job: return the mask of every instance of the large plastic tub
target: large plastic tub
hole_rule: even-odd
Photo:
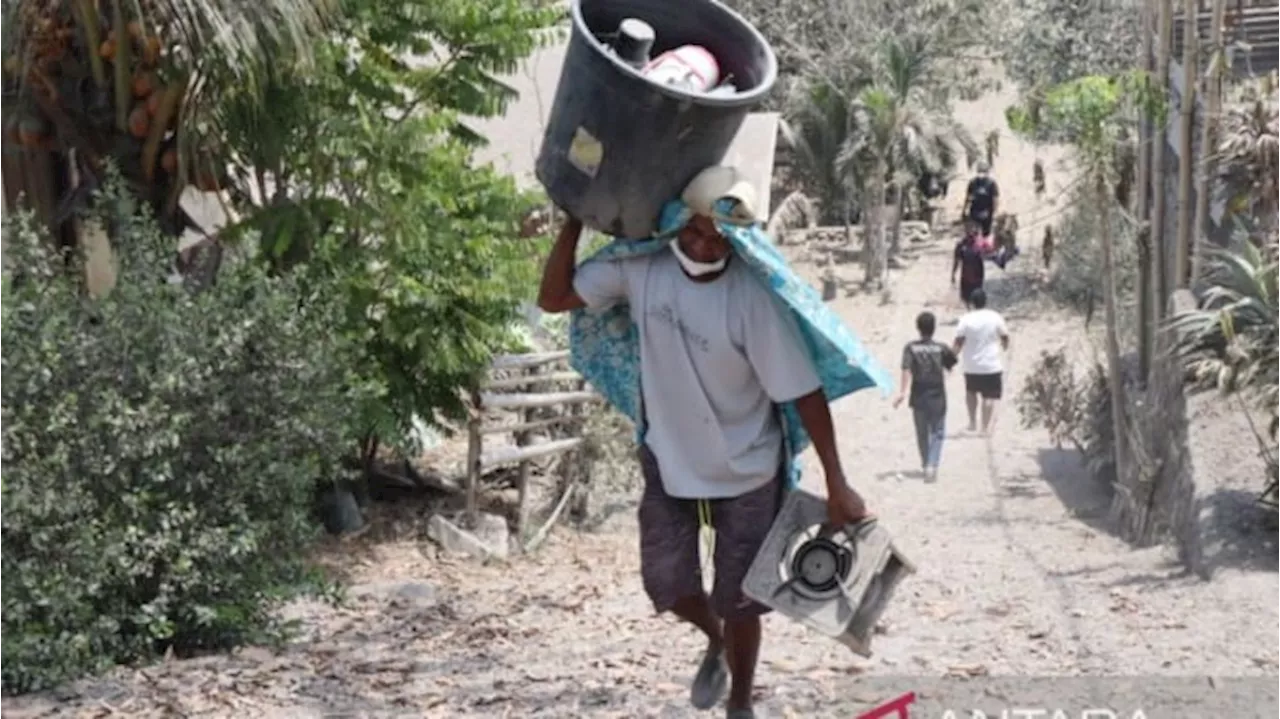
[[[714,0],[573,0],[572,31],[535,173],[553,202],[598,231],[626,239],[651,236],[662,205],[677,196],[697,172],[722,160],[748,112],[760,103],[774,85],[778,70],[775,55],[761,34],[736,13]],[[685,44],[705,46],[718,60],[722,78],[728,77],[739,91],[731,95],[707,95],[653,83],[612,54],[596,36],[612,36],[625,18],[639,18],[653,27],[656,37],[652,57]]]

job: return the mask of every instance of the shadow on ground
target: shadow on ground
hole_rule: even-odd
[[[1275,511],[1259,505],[1256,492],[1236,489],[1220,489],[1197,500],[1200,527],[1201,575],[1209,576],[1221,569],[1276,572],[1280,570],[1280,544],[1275,523]]]
[[[1037,452],[1037,460],[1044,483],[1057,497],[1067,511],[1075,518],[1087,526],[1103,533],[1115,534],[1115,526],[1107,519],[1113,492],[1110,487],[1092,477],[1085,466],[1079,453],[1072,450],[1045,447]]]
[[[1201,555],[1198,563],[1200,575],[1207,579],[1219,570],[1280,572],[1280,536],[1277,532],[1275,512],[1259,504],[1256,492],[1233,489],[1220,489],[1197,500],[1198,514],[1195,531]],[[1091,528],[1115,536],[1116,528],[1108,516],[1113,492],[1109,487],[1091,477],[1076,451],[1050,448],[1040,450],[1037,456],[1044,484],[1055,494],[1072,516]],[[1032,498],[1042,494],[1033,478],[1013,477],[1003,483],[1002,488],[1007,496]],[[1153,581],[1171,579],[1169,575],[1153,575]]]
[[[1030,320],[1041,319],[1048,306],[1043,283],[1038,275],[1011,271],[1013,267],[1012,263],[1010,272],[989,268],[984,285],[989,301],[989,307],[999,312],[1008,320]],[[1014,262],[1023,261],[1023,257]]]

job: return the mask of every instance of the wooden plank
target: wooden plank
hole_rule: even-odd
[[[1236,57],[1250,53],[1256,53],[1272,48],[1275,44],[1277,32],[1277,18],[1273,17],[1264,19],[1235,18],[1236,23],[1228,22],[1224,40],[1225,45],[1232,48]],[[1180,48],[1188,24],[1178,21],[1174,25],[1172,31],[1172,41],[1175,48]],[[1210,35],[1212,24],[1211,19],[1204,19],[1195,25],[1201,37],[1205,38]]]
[[[526,432],[556,425],[582,421],[586,417],[571,415],[565,415],[556,417],[517,423],[499,424],[486,426],[481,429],[481,433],[485,435],[505,433]]]
[[[561,453],[571,450],[583,443],[583,438],[568,438],[525,447],[511,447],[493,450],[482,455],[480,462],[482,469],[490,469],[497,466],[530,460]]]
[[[1224,11],[1239,16],[1275,16],[1280,8],[1275,2],[1255,3],[1237,3],[1232,1],[1230,6]],[[1210,0],[1199,0],[1195,15],[1199,18],[1212,17],[1213,9]],[[1175,9],[1174,17],[1179,20],[1186,16],[1186,7]]]
[[[531,367],[535,367],[565,360],[569,358],[569,351],[559,351],[518,355],[503,355],[495,357],[491,365],[491,369],[496,370],[521,369]]]
[[[496,380],[491,380],[484,385],[484,389],[490,390],[515,389],[526,387],[532,384],[539,384],[545,382],[566,382],[581,379],[581,375],[574,371],[569,370],[529,376],[519,376]]]
[[[1229,28],[1227,34],[1226,42],[1242,40],[1256,46],[1269,44],[1275,36],[1278,18],[1276,8],[1264,8],[1266,9],[1248,10],[1240,13],[1229,10],[1224,18],[1225,25]],[[1185,16],[1178,15],[1174,19],[1173,26],[1174,46],[1180,47],[1185,26]],[[1207,35],[1212,25],[1212,13],[1197,16],[1196,24],[1202,35]]]
[[[594,401],[601,400],[600,396],[590,391],[519,394],[500,394],[484,393],[479,396],[479,407],[486,409],[524,409]]]
[[[1277,49],[1280,45],[1280,36],[1274,36],[1263,41],[1252,43],[1252,48],[1246,51],[1237,48],[1233,50],[1230,70],[1234,77],[1242,78],[1252,74],[1256,76],[1268,74],[1276,69],[1277,63],[1276,59]],[[1181,34],[1176,34],[1172,46],[1176,59],[1182,52],[1183,45]],[[1181,93],[1182,84],[1180,78],[1177,83],[1173,85],[1175,92]]]
[[[1251,41],[1255,38],[1263,38],[1272,35],[1277,25],[1277,14],[1273,12],[1269,16],[1249,15],[1237,15],[1224,18],[1224,24],[1231,28],[1226,40],[1229,44],[1233,39]],[[1212,16],[1197,17],[1196,25],[1202,34],[1208,35],[1208,29],[1212,27]],[[1176,38],[1180,38],[1184,28],[1187,24],[1182,17],[1175,18],[1173,31]]]

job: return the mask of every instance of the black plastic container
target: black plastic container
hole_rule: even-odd
[[[676,197],[699,171],[722,160],[748,112],[762,101],[776,83],[776,57],[762,35],[736,13],[714,0],[573,0],[572,31],[535,173],[552,201],[594,229],[621,238],[638,238],[652,235],[662,204]],[[721,81],[729,80],[739,91],[730,95],[694,93],[650,82],[611,52],[599,38],[610,38],[625,18],[637,18],[651,25],[657,35],[651,56],[688,44],[706,47],[719,61]]]

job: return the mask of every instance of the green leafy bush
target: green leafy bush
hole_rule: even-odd
[[[1063,349],[1043,351],[1016,398],[1015,402],[1023,428],[1044,427],[1057,448],[1068,442],[1080,452],[1091,475],[1108,483],[1115,480],[1114,437],[1108,379],[1104,366],[1095,362],[1090,366],[1087,376],[1080,377]]]
[[[172,246],[124,193],[105,189],[95,201],[97,226],[110,228],[120,265],[116,288],[104,299],[90,300],[29,218],[7,218],[3,312],[3,689],[8,693],[39,689],[120,662],[143,659],[171,648],[178,652],[224,647],[268,636],[275,630],[270,609],[307,579],[302,555],[317,530],[309,515],[317,479],[336,478],[340,449],[349,447],[348,408],[357,398],[343,371],[346,354],[336,343],[326,303],[301,297],[292,278],[269,278],[257,263],[228,261],[214,285],[198,293],[166,280],[174,258]]]
[[[259,238],[259,257],[279,272],[300,272],[340,303],[340,332],[361,349],[360,374],[377,391],[355,412],[363,424],[352,440],[360,439],[366,460],[381,441],[394,443],[411,432],[416,418],[433,425],[440,416],[461,419],[465,410],[459,390],[477,383],[495,353],[513,348],[519,303],[533,297],[547,238],[518,239],[519,221],[539,198],[518,189],[514,180],[476,162],[472,150],[485,141],[473,127],[476,118],[498,116],[517,93],[498,78],[517,71],[521,60],[556,34],[552,27],[564,13],[556,4],[518,0],[446,0],[408,5],[390,0],[357,0],[348,4],[333,37],[316,51],[316,67],[279,69],[271,78],[271,104],[230,102],[227,111],[240,119],[228,141],[240,156],[268,159],[237,179],[243,221],[227,235]],[[259,181],[274,191],[258,191],[258,204],[242,205]],[[425,62],[402,62],[409,55],[434,58]]]
[[[1168,320],[1168,329],[1174,333],[1174,351],[1186,368],[1195,389],[1204,390],[1215,389],[1226,395],[1238,393],[1250,403],[1262,408],[1274,420],[1280,412],[1277,400],[1280,395],[1280,303],[1277,298],[1277,287],[1280,282],[1280,244],[1273,237],[1264,249],[1246,236],[1237,236],[1234,250],[1204,245],[1200,250],[1206,254],[1199,306],[1179,313]]]

